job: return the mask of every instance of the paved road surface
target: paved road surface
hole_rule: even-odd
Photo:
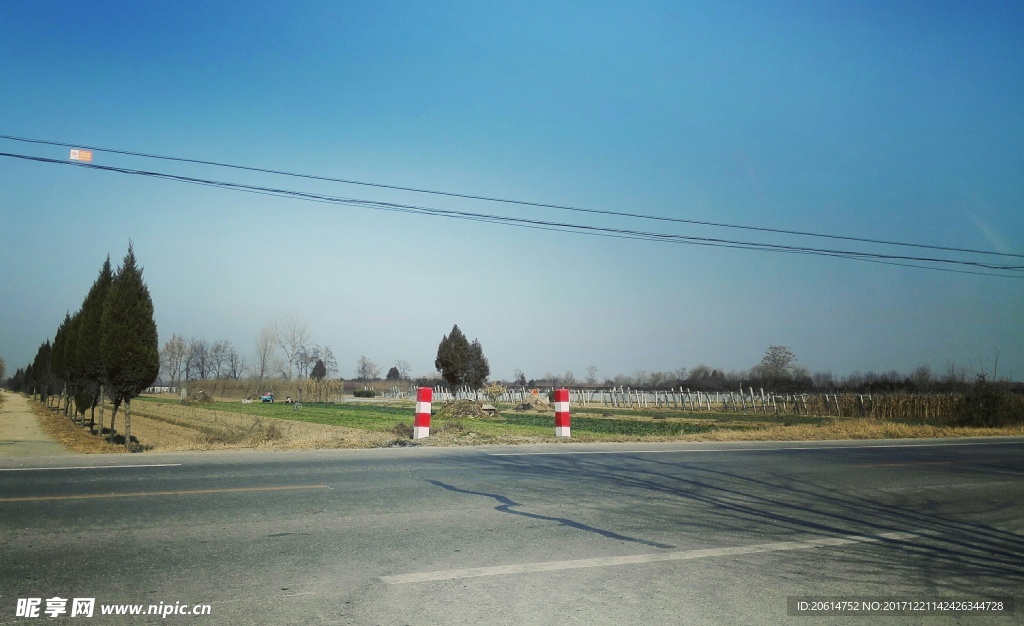
[[[1024,439],[962,441],[537,446],[533,447],[103,456],[32,459],[36,469],[0,469],[0,624],[37,623],[15,616],[18,598],[95,597],[98,603],[211,604],[208,617],[95,617],[84,623],[309,624],[803,624],[872,623],[880,619],[787,616],[787,596],[877,596],[971,598],[1024,595]],[[885,622],[904,624],[1021,624],[1024,606],[1013,617],[905,617]]]

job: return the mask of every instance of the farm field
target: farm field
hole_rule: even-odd
[[[270,449],[364,448],[413,445],[442,446],[576,442],[757,441],[917,438],[1024,435],[1024,425],[995,428],[969,428],[944,425],[941,420],[889,420],[872,418],[691,412],[673,409],[627,409],[604,407],[577,407],[572,410],[572,439],[555,439],[553,413],[548,410],[516,412],[511,405],[498,405],[495,416],[446,417],[440,403],[435,403],[430,438],[412,441],[413,404],[409,401],[323,404],[305,403],[299,411],[286,404],[243,404],[236,400],[186,405],[169,396],[140,396],[132,404],[132,436],[142,451]],[[81,427],[72,426],[68,419],[40,406],[39,412],[52,427],[61,427],[60,441],[74,451],[99,452],[124,448],[96,444],[99,439]],[[115,433],[123,432],[123,410],[118,415]],[[109,427],[109,406],[106,413]]]

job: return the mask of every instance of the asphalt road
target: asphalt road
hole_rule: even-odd
[[[94,618],[65,618],[69,623],[298,624],[817,624],[876,623],[882,618],[789,615],[787,597],[983,600],[1016,596],[1015,615],[907,615],[885,619],[885,624],[1024,624],[1024,439],[895,442],[593,445],[442,449],[417,448],[289,453],[213,453],[0,459],[0,625],[57,621],[17,617],[18,599],[96,598]],[[210,605],[210,616],[100,617],[99,604],[155,604]]]

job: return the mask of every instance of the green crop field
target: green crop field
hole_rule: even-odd
[[[597,440],[608,436],[667,437],[720,430],[745,430],[757,425],[736,419],[743,416],[717,416],[679,411],[591,410],[583,409],[573,414],[571,427],[575,437],[590,435]],[[283,403],[252,403],[217,402],[197,406],[201,408],[238,414],[360,429],[381,432],[390,431],[399,423],[412,423],[413,407],[409,402],[388,404],[353,402],[337,404],[303,403],[300,410]],[[546,436],[554,434],[554,414],[522,413],[504,410],[494,416],[469,419],[448,419],[434,415],[432,430],[442,430],[450,423],[458,423],[457,430],[485,436],[517,435],[524,436]],[[139,397],[143,401],[164,404],[178,404],[175,400],[167,398]]]
[[[376,431],[388,431],[399,421],[412,421],[412,408],[370,403],[321,404],[303,403],[301,410],[295,410],[294,405],[282,403],[262,403],[242,404],[238,402],[215,402],[215,403],[195,405],[199,408],[260,417],[268,417],[303,422],[348,427]],[[139,400],[163,404],[178,405],[178,401],[170,398],[160,398],[141,396]]]

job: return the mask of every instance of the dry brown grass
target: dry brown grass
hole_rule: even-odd
[[[142,450],[165,451],[247,449],[283,449],[369,448],[400,445],[453,446],[490,444],[507,445],[569,442],[548,436],[515,434],[511,427],[508,433],[477,427],[477,420],[437,420],[428,439],[411,442],[412,420],[398,424],[389,432],[378,432],[346,427],[303,422],[217,410],[215,405],[187,405],[138,401],[132,405],[132,434]],[[742,419],[718,421],[716,430],[675,436],[652,436],[595,434],[576,430],[572,441],[634,442],[703,441],[788,441],[1005,436],[1024,436],[1024,425],[996,428],[946,426],[941,418],[926,424],[909,422],[905,419],[886,419],[871,417],[822,418],[811,423],[786,424],[779,415],[752,422]],[[88,453],[124,452],[124,446],[108,443],[59,413],[35,402],[30,402],[46,433],[73,452]],[[117,433],[123,433],[124,410],[118,411]],[[696,425],[708,423],[700,418],[685,418],[681,420]],[[108,404],[105,411],[107,427],[112,407]]]
[[[38,402],[30,401],[29,406],[39,419],[40,426],[46,434],[72,452],[90,454],[124,452],[124,446],[111,444],[100,437],[91,434],[89,430],[76,424],[60,412],[48,408]]]
[[[267,379],[262,382],[248,379],[232,380],[211,380],[192,381],[181,384],[192,394],[201,391],[214,398],[222,399],[240,400],[244,398],[258,399],[263,392],[273,392],[279,402],[290,396],[295,399],[300,399],[304,402],[332,402],[340,400],[344,395],[344,382],[337,380],[329,380],[317,381],[309,379],[286,381],[278,379]]]
[[[274,449],[366,448],[399,445],[448,446],[482,445],[512,445],[562,442],[547,436],[508,434],[483,434],[473,431],[473,424],[457,420],[439,420],[432,429],[430,438],[411,442],[412,422],[398,424],[391,432],[373,432],[359,429],[245,415],[206,407],[148,403],[136,403],[132,419],[133,435],[148,450],[214,450],[243,448]],[[669,437],[645,436],[589,436],[583,432],[575,433],[574,441],[645,441],[656,442],[679,441],[787,441],[1004,436],[1024,436],[1024,426],[1001,428],[972,428],[912,423],[872,418],[830,418],[811,424],[779,424],[765,422],[750,428],[738,429],[723,428],[707,432]]]
[[[481,417],[488,415],[483,411],[483,403],[478,401],[470,400],[449,401],[442,405],[437,412],[437,417],[441,419],[471,419]]]
[[[137,438],[145,449],[162,451],[181,450],[214,450],[244,448],[261,449],[368,448],[385,446],[397,439],[394,434],[367,431],[344,427],[300,422],[267,417],[252,416],[204,407],[140,402],[136,406],[132,416],[132,435]]]

